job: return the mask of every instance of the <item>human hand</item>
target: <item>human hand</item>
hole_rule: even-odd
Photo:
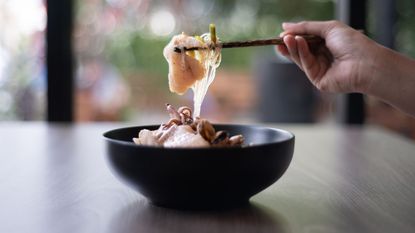
[[[307,21],[298,23],[283,23],[282,26],[284,30],[280,35],[283,39],[285,45],[278,45],[278,49],[280,53],[293,61],[302,69],[313,84],[321,90],[335,92],[365,92],[367,88],[371,85],[371,74],[374,61],[375,63],[377,49],[375,43],[360,32],[338,21],[333,21],[317,22]],[[296,35],[307,34],[316,35],[325,39],[325,43],[309,45],[304,38]]]

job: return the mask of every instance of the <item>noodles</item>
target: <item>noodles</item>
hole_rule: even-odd
[[[194,103],[194,116],[199,118],[200,114],[201,106],[208,89],[210,85],[214,80],[217,67],[220,65],[221,59],[221,47],[214,47],[214,49],[210,49],[200,52],[199,50],[198,53],[204,53],[204,58],[201,62],[205,68],[205,72],[203,78],[195,82],[191,87],[193,91],[194,95],[193,99]],[[201,37],[205,43],[211,44],[210,38],[210,33],[205,33]]]

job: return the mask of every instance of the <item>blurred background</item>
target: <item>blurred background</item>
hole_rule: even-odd
[[[176,106],[187,105],[192,106],[192,92],[179,96],[169,91],[167,79],[168,67],[162,53],[163,48],[174,34],[185,32],[191,35],[199,35],[207,31],[209,23],[216,23],[218,37],[223,41],[276,37],[281,31],[281,23],[285,21],[316,20],[329,20],[335,18],[335,0],[213,0],[209,1],[199,0],[74,0],[73,44],[75,85],[74,104],[74,120],[78,122],[101,121],[122,121],[152,123],[161,123],[167,119],[164,109],[165,102]],[[229,49],[222,51],[222,61],[215,80],[209,90],[202,107],[202,116],[217,122],[251,122],[318,123],[333,122],[336,105],[335,96],[315,90],[300,71],[291,63],[278,56],[272,47]],[[47,13],[45,0],[0,0],[0,121],[40,121],[46,119],[46,84],[45,33]],[[411,57],[415,57],[415,2],[411,0],[399,0],[394,4],[393,41],[389,46]],[[366,122],[388,128],[410,138],[415,138],[415,120],[379,101],[365,96]],[[372,37],[382,21],[375,12],[377,0],[370,0],[368,4],[368,20],[366,34]]]

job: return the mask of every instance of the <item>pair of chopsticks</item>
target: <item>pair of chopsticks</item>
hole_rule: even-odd
[[[256,46],[277,45],[284,44],[283,38],[279,37],[278,38],[266,39],[254,40],[244,41],[222,42],[216,44],[214,45],[223,48],[232,48],[249,47]],[[308,43],[323,43],[324,39],[318,36],[312,35],[298,35],[304,38]],[[207,49],[207,47],[182,47],[178,46],[174,48],[174,52],[181,53],[181,51],[190,51]]]

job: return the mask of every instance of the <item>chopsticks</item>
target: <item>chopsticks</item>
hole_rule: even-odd
[[[243,41],[223,42],[215,44],[215,45],[220,47],[223,48],[236,48],[247,47],[258,46],[277,45],[284,44],[283,38],[279,37],[277,38],[265,39],[255,40]],[[304,38],[308,43],[323,43],[324,39],[318,36],[312,35],[298,35]],[[207,49],[207,47],[182,47],[178,46],[174,48],[174,52],[181,53],[181,51],[190,51]]]

